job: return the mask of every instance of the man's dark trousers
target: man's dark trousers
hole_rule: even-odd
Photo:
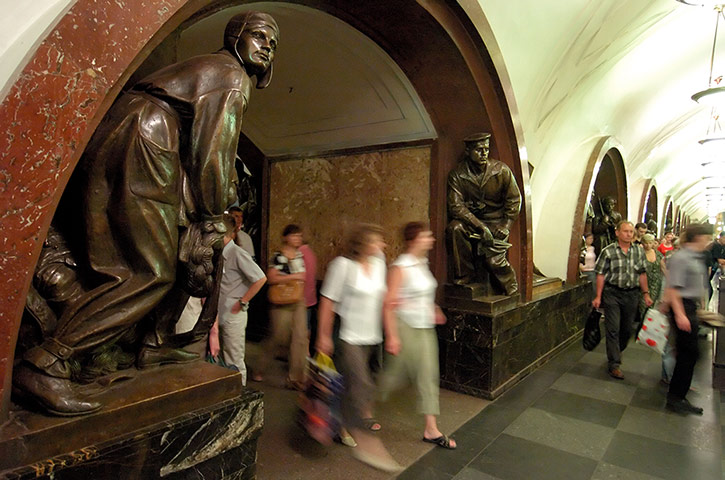
[[[698,339],[698,331],[699,323],[696,316],[697,305],[695,301],[683,297],[682,301],[685,313],[690,322],[691,328],[691,332],[686,332],[681,330],[677,327],[673,317],[674,313],[670,312],[673,327],[676,338],[676,364],[670,384],[668,397],[672,399],[684,399],[690,388],[692,380],[695,365],[699,356]]]
[[[638,309],[639,295],[639,288],[621,289],[609,284],[605,284],[601,305],[604,310],[606,337],[606,346],[608,361],[608,366],[610,370],[617,368],[621,365],[621,353],[626,347],[631,336]]]

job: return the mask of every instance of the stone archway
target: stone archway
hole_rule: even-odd
[[[638,222],[645,222],[648,213],[654,213],[654,220],[656,221],[658,217],[658,199],[656,186],[653,179],[648,179],[645,184],[640,205],[638,217]]]
[[[160,42],[190,18],[207,14],[241,2],[197,0],[167,0],[161,7],[153,2],[125,2],[78,0],[41,44],[0,106],[0,125],[5,133],[0,141],[0,163],[5,164],[3,202],[7,214],[0,219],[0,227],[5,234],[2,269],[6,279],[0,291],[0,419],[7,413],[14,348],[25,298],[38,255],[60,196],[92,133],[130,76]],[[476,29],[459,6],[441,3],[405,2],[390,16],[390,2],[379,0],[341,4],[332,0],[304,0],[292,2],[325,11],[352,25],[380,45],[398,64],[416,88],[438,132],[442,132],[432,147],[430,198],[431,229],[442,239],[446,223],[445,180],[448,171],[458,160],[463,150],[461,139],[473,131],[491,129],[495,145],[493,154],[512,168],[524,196],[521,216],[512,229],[511,264],[516,268],[524,299],[531,299],[532,269],[530,202],[527,164],[519,156],[520,145],[505,94],[510,85],[502,85],[493,60]],[[445,273],[446,259],[440,247],[430,260],[439,279]]]
[[[673,210],[674,208],[673,202],[671,196],[668,196],[665,201],[664,205],[662,227],[662,234],[669,229],[674,229],[674,214]]]
[[[590,207],[590,200],[593,194],[604,196],[613,196],[617,201],[619,211],[627,213],[627,185],[624,164],[619,148],[619,143],[612,137],[603,137],[597,143],[589,159],[582,181],[572,230],[567,267],[567,283],[577,283],[580,274],[578,267],[582,238],[587,222],[587,211]],[[591,205],[592,209],[596,210],[596,205]]]

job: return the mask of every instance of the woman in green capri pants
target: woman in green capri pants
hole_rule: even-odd
[[[389,270],[387,295],[384,307],[384,317],[386,336],[386,350],[390,355],[386,358],[385,369],[380,388],[384,400],[393,389],[400,387],[406,381],[413,381],[418,393],[418,409],[425,417],[424,441],[449,449],[456,449],[456,442],[439,431],[436,418],[439,413],[439,370],[438,343],[435,327],[436,323],[445,323],[445,317],[435,302],[436,281],[429,269],[427,256],[435,241],[431,231],[421,222],[410,222],[402,230],[407,250],[398,257]]]

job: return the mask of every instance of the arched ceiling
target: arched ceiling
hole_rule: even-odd
[[[725,209],[722,203],[708,210],[702,178],[702,148],[697,142],[706,135],[711,111],[690,100],[692,94],[707,87],[716,15],[711,7],[688,6],[673,0],[637,0],[617,1],[585,0],[550,1],[522,0],[512,3],[495,0],[479,0],[480,5],[495,35],[512,82],[530,159],[538,174],[544,170],[540,165],[564,158],[593,137],[613,135],[622,145],[630,185],[655,177],[662,199],[668,194],[695,219]],[[714,77],[725,74],[725,38],[717,44]],[[633,199],[640,192],[629,191]]]
[[[274,157],[302,153],[306,154],[356,147],[432,139],[436,136],[430,119],[414,89],[402,71],[378,45],[349,25],[321,11],[302,6],[277,2],[261,2],[226,9],[196,22],[182,32],[177,44],[179,59],[218,50],[222,45],[222,33],[230,17],[244,10],[260,10],[271,14],[279,24],[281,35],[280,44],[275,61],[273,80],[266,90],[253,92],[249,108],[244,117],[243,131],[265,155]]]
[[[511,84],[530,162],[536,169],[531,181],[535,220],[544,214],[558,180],[580,178],[577,162],[590,153],[598,138],[610,136],[622,145],[630,186],[643,186],[647,179],[655,179],[662,198],[667,194],[694,220],[708,213],[702,176],[700,139],[705,135],[711,112],[692,101],[689,96],[707,86],[715,16],[711,7],[688,6],[673,0],[543,0],[519,0],[510,3],[497,0],[457,0],[479,29],[484,21],[489,26]],[[283,32],[277,72],[269,91],[256,92],[249,115],[245,117],[247,133],[270,155],[361,145],[361,138],[376,138],[382,143],[435,137],[435,133],[409,83],[388,57],[371,40],[326,14],[275,1],[260,5],[279,19]],[[0,37],[0,95],[5,94],[25,56],[74,0],[41,0],[38,4],[8,3]],[[219,35],[204,31],[221,25],[231,10],[196,26],[196,33],[183,39],[204,52],[219,45]],[[715,57],[715,77],[725,72],[725,46],[720,40]],[[301,95],[316,99],[288,115],[290,104],[284,100]],[[330,69],[341,71],[347,82],[325,83],[329,77],[320,73]],[[266,120],[254,123],[259,109],[265,110]],[[369,71],[385,72],[371,79]],[[632,198],[638,198],[641,192],[629,191]]]

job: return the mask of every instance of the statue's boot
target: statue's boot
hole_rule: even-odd
[[[518,285],[513,268],[509,265],[495,267],[492,271],[503,288],[506,296],[512,296],[518,293]]]
[[[143,346],[138,355],[137,360],[137,364],[138,368],[145,368],[158,365],[167,364],[173,364],[188,363],[198,359],[199,355],[179,348],[147,346]]]
[[[75,416],[88,414],[96,411],[103,407],[101,403],[88,400],[77,394],[69,379],[55,377],[39,370],[26,362],[22,362],[15,370],[13,376],[13,390],[16,395],[33,402],[49,413],[60,416]]]
[[[48,338],[39,346],[34,347],[23,354],[23,361],[15,370],[13,376],[13,390],[18,395],[34,402],[51,414],[62,416],[74,416],[88,414],[98,410],[102,407],[101,403],[88,400],[76,392],[70,379],[70,369],[68,360],[74,352],[72,348],[53,338]]]

